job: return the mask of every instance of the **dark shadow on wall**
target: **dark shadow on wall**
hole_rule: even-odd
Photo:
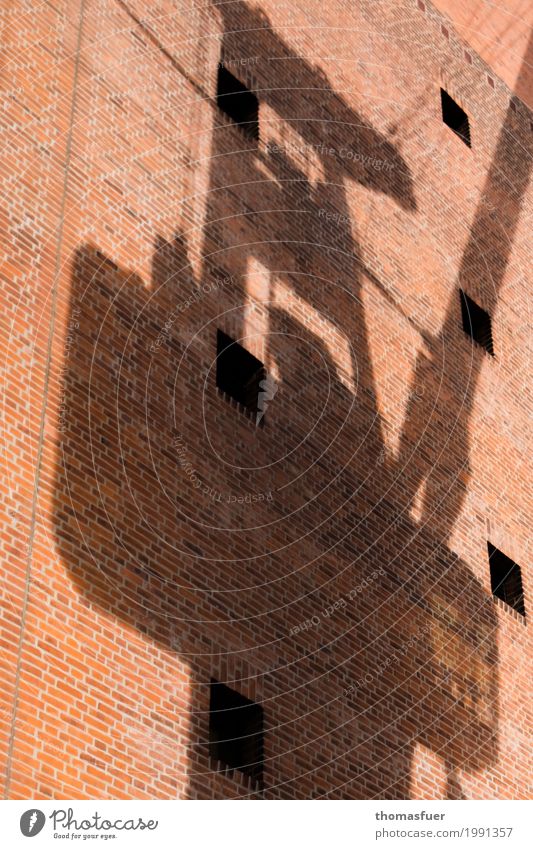
[[[475,387],[471,350],[460,345],[447,380],[452,404],[432,415],[423,403],[408,408],[399,463],[386,461],[361,297],[362,268],[356,222],[351,220],[347,200],[350,181],[391,199],[409,215],[417,211],[409,171],[396,149],[334,92],[320,70],[294,54],[261,13],[240,2],[221,5],[224,56],[257,55],[257,30],[269,68],[270,88],[259,97],[317,156],[324,176],[311,181],[289,149],[256,148],[219,117],[213,132],[208,220],[204,230],[204,272],[199,282],[191,275],[185,236],[155,243],[151,287],[88,244],[80,247],[73,261],[71,302],[79,325],[77,342],[65,353],[65,410],[56,474],[55,519],[59,550],[82,597],[113,618],[137,629],[188,665],[191,681],[188,795],[192,798],[260,793],[268,797],[409,798],[413,746],[423,744],[447,763],[449,798],[462,795],[456,770],[481,770],[496,762],[498,729],[496,621],[489,597],[468,567],[449,547],[449,538],[463,500],[469,448],[469,419]],[[250,258],[267,270],[271,287],[280,283],[351,341],[355,391],[350,391],[325,340],[310,333],[302,319],[273,302],[269,310],[266,357],[278,363],[281,390],[260,438],[245,418],[214,392],[216,326],[241,338]],[[215,773],[207,754],[209,683],[213,677],[264,703],[266,724],[264,789]],[[314,645],[288,635],[286,602],[295,623],[360,582],[377,563],[383,567],[371,592],[356,595],[346,621],[330,619]],[[333,126],[334,143],[392,163],[391,170],[378,172],[315,150]],[[430,426],[452,428],[456,435],[427,457],[426,465],[409,457]],[[435,399],[442,375],[436,363],[420,362],[414,383],[425,387],[424,399]],[[439,344],[454,345],[460,337],[458,300],[454,294]],[[280,496],[246,510],[232,499],[234,493],[278,491]],[[303,504],[298,490],[281,488],[311,460],[314,468],[300,485],[309,503]],[[422,479],[428,493],[419,523],[408,514]],[[500,176],[514,137],[504,129],[494,168]],[[179,785],[180,771],[169,769],[165,788]],[[503,270],[509,256],[502,246],[494,260]],[[511,182],[518,194],[528,180],[525,173]],[[159,720],[146,715],[147,740]],[[287,237],[297,221],[300,237],[296,245]],[[213,480],[213,449],[223,456]],[[146,792],[158,793],[157,780],[146,779]],[[333,228],[321,209],[339,213]],[[275,471],[259,470],[258,456]],[[280,451],[293,454],[280,465]],[[229,445],[228,419],[235,434]],[[315,428],[317,408],[325,411]]]

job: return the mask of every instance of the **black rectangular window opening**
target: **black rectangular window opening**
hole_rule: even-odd
[[[236,123],[248,138],[255,140],[259,140],[259,104],[257,96],[245,86],[224,67],[220,65],[218,69],[217,90],[217,104],[221,110]]]
[[[261,381],[266,377],[266,372],[262,363],[242,346],[221,330],[217,330],[216,385],[224,392],[236,401],[263,423],[264,419],[258,416],[258,406]]]
[[[469,120],[466,113],[450,96],[445,90],[441,88],[441,95],[442,115],[444,123],[453,130],[466,145],[471,147],[471,142]]]
[[[525,608],[521,572],[519,565],[513,561],[489,542],[487,542],[488,550],[491,580],[491,588],[493,595],[502,600],[525,618]]]
[[[477,304],[462,290],[460,290],[461,305],[463,329],[475,342],[483,347],[492,357],[494,354],[491,317],[488,312],[483,309]]]
[[[211,678],[209,716],[209,755],[215,761],[220,762],[221,766],[241,771],[255,780],[261,782],[263,777],[264,745],[264,711],[260,705],[246,698],[236,691]]]

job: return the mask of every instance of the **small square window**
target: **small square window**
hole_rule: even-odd
[[[264,716],[263,708],[220,682],[212,679],[210,689],[209,726],[209,753],[211,758],[232,769],[238,770],[260,782],[263,776]]]
[[[494,351],[492,335],[492,327],[490,315],[478,305],[462,290],[460,290],[461,305],[463,328],[465,332],[478,344],[482,346],[494,357]]]
[[[259,104],[256,95],[248,89],[222,65],[218,68],[217,93],[217,103],[220,109],[236,123],[247,137],[255,140],[259,140]]]
[[[445,90],[441,88],[441,95],[442,115],[444,123],[456,133],[467,146],[471,147],[471,143],[469,121],[467,114],[450,96]]]
[[[217,338],[216,383],[219,388],[258,418],[258,402],[261,389],[260,385],[266,375],[265,369],[262,363],[241,345],[223,332],[218,329]]]
[[[525,608],[520,566],[488,542],[488,550],[491,579],[491,587],[493,595],[501,599],[525,618]]]

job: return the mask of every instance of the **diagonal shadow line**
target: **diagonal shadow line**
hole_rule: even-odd
[[[128,16],[138,27],[158,52],[167,58],[177,72],[182,75],[198,94],[205,100],[210,100],[209,93],[190,75],[186,69],[176,58],[163,44],[147,23],[135,14],[124,0],[115,0],[118,4]]]
[[[512,130],[517,118],[511,101],[508,107],[477,208],[467,244],[462,257],[457,277],[457,287],[450,298],[445,319],[438,335],[432,338],[422,335],[434,362],[458,325],[459,287],[481,292],[484,307],[491,315],[496,307],[510,257],[524,199],[530,180],[533,163],[532,152],[525,147],[522,133]],[[455,381],[449,383],[465,387],[462,396],[454,399],[457,414],[452,431],[466,433],[484,358],[479,351],[474,351],[471,358],[448,359],[448,370],[455,373]],[[393,472],[399,475],[408,463],[413,444],[417,445],[425,438],[421,428],[424,423],[414,405],[406,416],[401,439],[403,446]],[[533,61],[533,36],[532,32],[522,64],[522,69],[530,66]],[[430,381],[425,368],[426,380],[419,381],[419,368],[415,369],[413,392]],[[468,468],[468,454],[466,450],[459,470]],[[457,507],[448,529],[450,534],[458,512]],[[446,442],[441,451],[440,458],[446,449]],[[411,501],[416,493],[411,492]]]

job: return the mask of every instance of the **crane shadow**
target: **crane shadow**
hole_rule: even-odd
[[[148,764],[135,775],[145,793],[173,797],[186,782],[190,799],[256,795],[268,798],[409,798],[413,751],[419,742],[447,763],[449,798],[462,796],[459,772],[484,770],[496,762],[498,747],[498,664],[496,622],[490,596],[449,543],[466,494],[470,416],[479,368],[468,354],[454,356],[453,371],[445,374],[446,404],[438,399],[443,377],[433,357],[420,358],[412,382],[425,387],[423,403],[408,403],[397,462],[387,457],[361,293],[364,272],[357,229],[348,200],[349,185],[357,185],[414,216],[416,203],[409,167],[391,141],[369,125],[330,85],[322,71],[294,53],[262,13],[238,1],[220,6],[224,56],[252,54],[258,29],[265,56],[274,59],[270,87],[260,99],[314,154],[323,176],[313,181],[289,150],[245,144],[238,128],[223,121],[213,129],[209,182],[209,218],[204,225],[202,278],[194,279],[185,233],[155,243],[150,285],[90,244],[81,245],[73,258],[71,302],[78,326],[76,342],[65,351],[63,407],[55,482],[54,520],[57,543],[70,578],[89,609],[156,647],[167,671],[151,681],[138,720],[145,732],[139,737],[119,729],[131,761]],[[261,431],[215,391],[216,329],[245,340],[250,260],[268,272],[264,358],[277,366],[280,389]],[[209,758],[209,692],[214,678],[264,705],[266,736],[263,780],[224,770]],[[291,635],[286,623],[322,609],[332,597],[345,598],[345,616],[324,618],[307,643]],[[389,162],[390,169],[378,171],[317,150],[323,129],[335,125],[335,144]],[[516,137],[504,127],[485,192],[490,195],[512,157]],[[516,224],[530,166],[513,162],[512,197],[505,214]],[[348,354],[342,363],[334,347],[307,327],[302,306],[310,305],[334,339],[346,340]],[[474,252],[488,224],[481,204],[460,277],[477,267]],[[458,300],[454,291],[441,336],[433,340],[434,350],[458,337]],[[492,279],[494,299],[508,259],[508,245],[493,241],[498,280]],[[379,566],[371,593],[349,593]],[[418,522],[410,511],[423,482],[426,496]],[[295,489],[288,482],[309,466],[308,474]],[[269,498],[238,501],[246,493],[270,493]],[[188,751],[184,761],[175,754],[177,737]],[[442,440],[442,428],[452,421],[454,438]],[[308,120],[315,100],[324,121]],[[336,211],[335,227],[322,211]],[[298,227],[298,244],[286,236]]]

